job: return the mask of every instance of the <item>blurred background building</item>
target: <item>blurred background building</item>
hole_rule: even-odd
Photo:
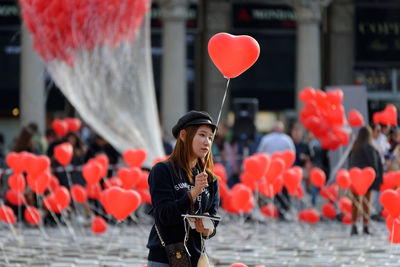
[[[254,98],[258,100],[258,111],[256,116],[256,125],[259,131],[268,131],[276,119],[287,121],[296,119],[300,105],[297,98],[298,92],[306,86],[324,89],[328,86],[363,85],[367,91],[369,115],[390,103],[400,107],[400,0],[292,0],[282,1],[260,0],[161,0],[153,2],[151,13],[151,37],[154,75],[158,105],[164,128],[167,134],[178,114],[191,109],[207,110],[213,117],[217,117],[226,82],[209,58],[207,51],[207,43],[211,36],[219,32],[226,32],[237,35],[250,35],[258,41],[261,49],[260,58],[249,70],[231,81],[229,98],[224,111],[224,119],[233,124],[235,112],[232,104],[235,98]],[[26,32],[22,30],[17,2],[13,0],[0,0],[0,130],[5,134],[7,143],[11,142],[11,136],[15,136],[22,122],[36,120],[43,132],[55,116],[72,116],[77,114],[46,73],[42,64],[33,51]]]

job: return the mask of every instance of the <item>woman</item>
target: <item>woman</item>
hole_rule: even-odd
[[[355,235],[358,234],[356,223],[358,218],[359,208],[362,204],[363,212],[363,234],[370,234],[368,228],[368,224],[369,214],[371,202],[371,190],[379,190],[382,180],[383,168],[379,153],[373,145],[372,140],[373,137],[371,128],[369,126],[365,126],[359,129],[357,138],[352,148],[350,156],[350,161],[349,168],[356,167],[362,169],[366,167],[372,167],[375,171],[376,175],[375,179],[373,183],[370,187],[365,195],[360,197],[353,193],[352,220],[352,224],[351,235]]]
[[[208,229],[204,228],[201,220],[195,220],[196,229],[185,229],[186,225],[181,215],[191,213],[216,215],[219,204],[219,196],[218,183],[213,170],[213,162],[211,153],[206,163],[207,154],[211,152],[212,135],[216,127],[208,113],[196,111],[191,111],[181,117],[173,128],[172,132],[177,141],[172,153],[167,161],[156,164],[152,169],[149,176],[149,184],[152,204],[154,208],[153,214],[158,231],[166,245],[184,241],[187,230],[188,234],[186,246],[191,256],[192,266],[196,266],[201,253],[201,238],[207,238],[215,235],[215,229]],[[150,233],[147,247],[149,248],[148,267],[159,267],[168,266],[168,260],[166,252],[154,225]],[[205,166],[207,169],[203,172]]]

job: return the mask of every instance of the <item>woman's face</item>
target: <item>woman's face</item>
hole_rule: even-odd
[[[195,157],[198,158],[204,158],[210,150],[211,149],[211,145],[212,137],[213,133],[211,127],[206,125],[203,125],[198,128],[196,133],[194,137],[193,138],[192,145],[192,149]]]

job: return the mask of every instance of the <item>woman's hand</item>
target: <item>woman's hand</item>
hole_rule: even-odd
[[[195,177],[195,185],[193,189],[189,191],[193,201],[198,195],[200,195],[202,192],[203,188],[208,187],[208,180],[207,182],[208,175],[206,172],[202,172]]]
[[[213,229],[208,229],[204,228],[203,224],[202,219],[197,219],[199,218],[195,219],[195,223],[196,231],[200,233],[205,237],[206,237],[210,236],[213,232]]]

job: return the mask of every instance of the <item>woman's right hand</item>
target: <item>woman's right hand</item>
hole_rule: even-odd
[[[208,175],[206,172],[202,172],[195,177],[195,185],[193,189],[189,191],[192,197],[192,200],[194,200],[197,196],[201,194],[203,190],[203,188],[208,187],[208,180],[207,182]]]

